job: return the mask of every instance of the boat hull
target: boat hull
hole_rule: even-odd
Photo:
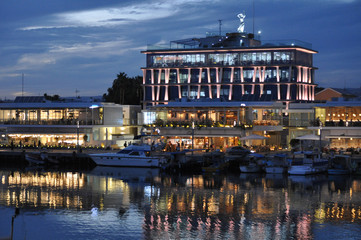
[[[153,157],[144,157],[118,156],[120,157],[115,156],[115,155],[111,157],[102,156],[90,155],[91,159],[99,166],[104,166],[125,167],[145,167],[156,168],[160,167],[160,163],[159,158]]]
[[[266,174],[267,173],[278,174],[282,174],[286,172],[287,168],[279,166],[280,167],[272,166],[270,167],[265,167]]]
[[[328,174],[333,175],[346,175],[350,174],[350,170],[346,169],[328,169]]]
[[[262,171],[262,168],[260,166],[256,165],[249,165],[247,166],[240,166],[240,171],[244,173],[257,173]]]
[[[299,166],[291,166],[288,171],[288,174],[293,175],[307,175],[320,173],[328,171],[327,170],[327,166],[316,166],[318,167],[313,166],[301,165]]]

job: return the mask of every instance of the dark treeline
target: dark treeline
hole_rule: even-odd
[[[112,102],[125,105],[139,105],[143,97],[143,93],[141,85],[142,83],[142,77],[140,76],[132,77],[128,77],[126,73],[120,72],[114,80],[111,88],[108,88],[108,93],[104,94],[103,96],[106,102]]]

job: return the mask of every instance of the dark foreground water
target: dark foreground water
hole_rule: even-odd
[[[157,239],[361,239],[361,178],[348,176],[334,177],[324,175],[305,177],[292,177],[272,175],[212,175],[174,176],[160,175],[158,170],[122,168],[97,168],[92,171],[80,173],[76,172],[41,170],[16,170],[0,169],[0,239],[10,237],[12,229],[11,220],[15,213],[15,208],[19,208],[20,212],[14,219],[13,227],[14,239]]]

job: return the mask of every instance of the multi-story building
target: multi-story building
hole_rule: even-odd
[[[287,103],[298,101],[313,101],[315,88],[314,77],[313,54],[318,53],[311,49],[311,45],[298,41],[287,41],[269,44],[263,44],[258,40],[252,38],[252,34],[232,33],[223,36],[209,36],[205,38],[174,41],[167,48],[161,47],[150,47],[143,52],[146,56],[146,66],[143,70],[144,106],[152,106],[178,100],[182,98],[195,99],[220,99],[231,102],[238,101],[278,101]]]
[[[313,102],[315,90],[313,56],[318,51],[312,50],[311,44],[295,40],[262,43],[259,37],[243,32],[237,32],[224,35],[210,35],[203,38],[196,38],[173,41],[167,46],[148,46],[148,50],[141,52],[146,55],[146,65],[143,69],[143,84],[144,92],[143,107],[149,109],[145,112],[145,123],[164,122],[194,122],[200,126],[205,122],[220,123],[212,128],[199,128],[194,137],[204,144],[207,138],[212,137],[212,142],[219,142],[219,145],[236,145],[235,137],[241,138],[252,134],[257,134],[267,137],[259,144],[278,145],[287,145],[287,134],[283,128],[283,118],[288,114],[282,109],[288,109],[291,102]],[[181,133],[164,125],[160,132],[171,140],[179,142],[174,136],[180,137]],[[249,126],[242,132],[236,129],[240,126]],[[253,145],[255,141],[247,143]]]
[[[39,144],[51,146],[73,146],[77,144],[84,145],[101,146],[115,144],[122,145],[126,139],[132,140],[138,132],[138,128],[136,124],[137,113],[140,112],[140,106],[124,106],[112,103],[107,103],[92,99],[62,99],[62,101],[49,101],[42,97],[18,97],[12,102],[0,103],[0,135],[2,143],[7,144],[11,142],[15,144],[32,145],[37,145]]]

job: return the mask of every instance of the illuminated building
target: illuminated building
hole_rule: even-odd
[[[216,137],[215,141],[221,145],[236,144],[231,139],[235,137],[246,136],[253,133],[268,137],[267,144],[274,145],[287,145],[282,128],[282,109],[288,109],[290,103],[297,102],[313,102],[315,90],[313,56],[318,51],[312,50],[311,44],[295,40],[262,43],[259,35],[243,33],[245,14],[237,16],[241,19],[241,25],[237,32],[233,33],[209,35],[203,38],[194,38],[172,41],[166,46],[148,46],[147,50],[142,52],[146,55],[146,65],[143,69],[143,86],[144,92],[143,107],[150,110],[144,113],[144,123],[150,123],[155,119],[160,119],[167,122],[201,122],[202,118],[198,116],[206,113],[203,119],[217,122],[222,126],[229,125],[230,127],[250,125],[267,127],[248,128],[246,132],[236,131],[221,133],[226,140],[222,141],[214,130],[202,133],[198,130],[195,137],[202,138],[205,143],[204,136]],[[170,130],[162,128],[161,132],[165,135],[171,136]],[[251,115],[255,115],[248,119],[243,118]],[[185,117],[180,117],[183,110]],[[155,114],[152,120],[151,111]],[[281,107],[273,107],[279,103]],[[162,108],[163,113],[158,109]],[[174,108],[175,104],[178,108]]]
[[[104,103],[99,100],[89,99],[64,99],[61,101],[48,101],[43,97],[32,97],[17,97],[14,102],[0,103],[0,139],[2,144],[8,144],[12,141],[14,144],[31,145],[38,145],[40,140],[41,145],[56,146],[72,146],[76,145],[78,140],[80,145],[90,145],[97,146],[107,144],[109,146],[116,143],[121,144],[125,137],[133,139],[137,132],[136,121],[137,114],[140,110],[140,106],[120,105],[112,103]]]
[[[262,44],[260,40],[255,38],[253,34],[239,33],[229,33],[225,36],[219,35],[173,41],[167,46],[149,46],[147,50],[142,52],[146,55],[146,65],[143,69],[144,106],[153,106],[159,104],[166,104],[172,101],[179,101],[183,98],[196,100],[201,99],[219,99],[226,102],[269,101],[278,101],[286,103],[301,101],[313,101],[315,88],[314,77],[313,54],[318,53],[312,49],[311,44],[295,40],[266,43]]]

